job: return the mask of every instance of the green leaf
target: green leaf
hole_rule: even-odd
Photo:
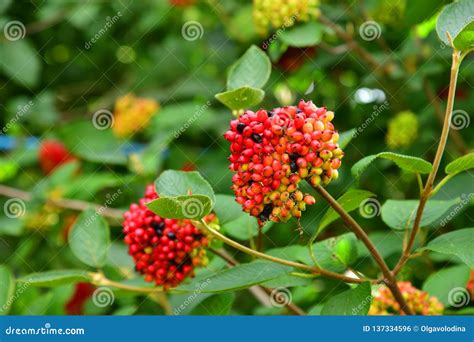
[[[178,291],[187,291],[191,292],[195,291],[199,291],[203,293],[215,293],[238,290],[250,287],[281,276],[290,273],[293,268],[271,262],[261,261],[255,261],[247,264],[241,264],[232,268],[223,270],[218,272],[213,275],[209,276],[198,277],[190,283],[180,285],[175,289]]]
[[[336,272],[342,272],[346,270],[349,265],[356,261],[358,255],[357,240],[353,233],[348,233],[323,240],[313,244],[313,252],[316,260],[321,267]],[[314,263],[309,253],[308,248],[304,248],[296,254],[299,261],[312,266]]]
[[[470,153],[468,154],[463,156],[451,162],[446,166],[445,171],[448,174],[456,174],[465,171],[469,169],[474,168],[474,153]]]
[[[15,283],[14,276],[10,269],[5,265],[0,265],[0,315],[4,315],[8,314],[11,305],[15,298],[14,291],[15,293]]]
[[[458,289],[464,289],[469,279],[471,271],[469,267],[462,265],[442,269],[442,270],[432,274],[428,277],[423,285],[422,289],[431,295],[436,297],[446,306],[450,306],[457,301],[453,297]]]
[[[297,47],[307,47],[316,45],[320,43],[322,37],[323,31],[323,26],[316,22],[309,22],[302,25],[295,26],[290,29],[284,30],[280,35],[280,39],[286,44],[290,46]]]
[[[271,70],[271,62],[267,55],[259,48],[254,45],[252,45],[244,54],[241,58],[234,63],[229,70],[227,81],[227,89],[232,90],[237,89],[242,87],[261,88],[266,84],[270,76]]]
[[[174,197],[192,195],[203,195],[208,197],[214,206],[215,200],[214,191],[208,182],[203,178],[199,172],[195,171],[189,172],[173,170],[167,170],[162,173],[155,182],[155,189],[160,196],[170,197]]]
[[[358,208],[363,201],[369,198],[374,196],[374,194],[368,191],[362,190],[357,190],[351,189],[337,199],[337,202],[343,207],[345,211],[350,212]],[[326,228],[330,224],[336,220],[340,217],[333,208],[329,208],[326,212],[321,220],[318,228],[317,233],[318,234]]]
[[[422,159],[415,157],[388,152],[382,152],[375,155],[371,155],[364,158],[360,160],[352,167],[351,171],[353,176],[358,180],[362,174],[373,161],[378,158],[381,158],[393,161],[397,166],[404,170],[411,172],[425,174],[429,173],[432,169],[432,165],[428,162]]]
[[[82,270],[55,270],[51,271],[37,273],[33,273],[16,280],[20,283],[22,283],[35,286],[50,287],[67,284],[79,282],[89,282],[91,279],[90,273],[86,271]]]
[[[457,256],[461,260],[469,267],[474,268],[474,228],[466,228],[444,234],[429,242],[427,246],[420,250],[430,250],[435,252]]]
[[[430,18],[439,11],[440,8],[443,4],[444,0],[419,0],[415,1],[406,1],[405,14],[403,24],[407,26],[413,26],[426,20]]]
[[[84,263],[93,267],[101,267],[105,265],[110,244],[110,235],[109,226],[102,216],[97,213],[94,209],[86,209],[78,218],[69,235],[69,241],[70,247],[75,256]]]
[[[213,206],[210,198],[205,195],[189,195],[191,196],[163,197],[159,198],[147,203],[146,206],[152,211],[158,215],[165,218],[182,219],[199,219],[210,213]]]
[[[412,229],[414,222],[419,202],[418,200],[387,200],[382,207],[381,214],[382,219],[387,225],[393,229],[399,230]],[[426,204],[421,221],[420,227],[426,227],[440,219],[449,211],[452,206],[457,204],[460,200],[458,198],[449,201],[433,200],[429,200]]]
[[[455,48],[461,51],[466,51],[474,48],[474,27],[473,23],[474,19],[474,3],[470,0],[460,0],[448,5],[443,9],[438,18],[436,29],[439,37],[446,45],[450,46],[447,34],[448,31],[453,40],[453,44]]]
[[[35,50],[28,41],[22,39],[0,44],[0,68],[7,76],[12,78],[17,83],[23,86],[30,87],[34,87],[37,83],[39,79],[41,67],[40,60]]]
[[[213,295],[207,298],[200,303],[191,311],[191,315],[211,315],[215,316],[222,315],[229,315],[233,303],[235,299],[235,293],[222,293]]]
[[[321,315],[367,315],[373,298],[371,294],[371,286],[369,282],[365,282],[354,288],[331,297],[324,306],[321,311]]]
[[[353,129],[339,133],[339,139],[338,143],[340,148],[343,149],[348,146],[349,142],[350,143],[354,136],[354,134],[356,131],[356,129]]]
[[[246,86],[224,92],[216,94],[215,98],[223,104],[232,110],[238,110],[247,109],[254,106],[258,104],[263,100],[265,93],[262,89],[255,88]]]

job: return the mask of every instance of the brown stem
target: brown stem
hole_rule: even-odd
[[[374,70],[379,70],[385,73],[389,73],[390,71],[389,65],[383,65],[378,62],[372,55],[355,41],[352,36],[347,33],[337,24],[322,14],[320,14],[319,19],[323,24],[331,28],[336,34],[340,38],[345,41],[348,46],[357,53],[357,54],[374,68]]]
[[[434,181],[439,168],[450,130],[450,125],[452,117],[458,72],[461,59],[461,53],[454,48],[452,56],[452,63],[450,77],[449,91],[443,127],[435,157],[433,163],[433,168],[429,175],[419,202],[412,230],[407,244],[399,261],[393,270],[394,274],[397,274],[408,260],[419,230],[424,209],[432,191]]]
[[[198,224],[211,235],[227,244],[232,247],[252,256],[288,266],[311,272],[311,273],[316,274],[335,279],[349,283],[360,283],[372,280],[368,279],[352,278],[337,273],[312,266],[279,258],[254,250],[243,245],[227,237],[216,230],[212,228],[203,220],[199,221],[194,221]]]
[[[122,221],[124,211],[118,209],[110,208],[96,204],[78,200],[68,199],[60,198],[62,199],[47,199],[46,202],[48,204],[54,206],[58,208],[67,209],[78,211],[84,211],[89,208],[92,208],[98,211],[103,216],[111,219],[118,222]],[[4,185],[0,185],[0,195],[13,198],[17,198],[24,201],[30,201],[32,198],[32,193]]]
[[[270,301],[270,298],[272,294],[272,290],[268,288],[258,285],[257,285],[250,288],[249,289],[260,302],[265,305],[269,305]],[[224,250],[218,250],[211,248],[209,248],[210,251],[224,260],[231,266],[235,266],[239,264],[237,260],[236,260],[231,256]],[[287,303],[285,306],[296,315],[307,315],[301,308],[296,305],[292,303]]]
[[[439,100],[435,93],[434,93],[427,80],[424,80],[423,87],[425,94],[433,106],[436,115],[441,125],[443,125],[444,119],[444,114],[442,111],[441,105]],[[449,130],[449,135],[452,140],[458,151],[462,155],[467,154],[469,150],[466,145],[462,136],[457,130]]]
[[[362,241],[369,251],[378,265],[384,275],[386,284],[393,294],[395,298],[404,312],[409,315],[413,314],[411,310],[406,303],[397,285],[395,277],[390,270],[375,246],[369,238],[365,231],[360,226],[342,207],[324,188],[319,185],[313,187],[329,204],[340,216],[348,228]]]

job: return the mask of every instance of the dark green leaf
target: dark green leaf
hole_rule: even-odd
[[[191,311],[191,315],[212,315],[216,316],[223,315],[228,315],[232,307],[232,305],[235,299],[235,293],[222,293],[213,295],[207,298],[200,303]]]
[[[370,283],[365,282],[350,290],[343,292],[332,297],[325,304],[321,311],[321,315],[367,315],[372,302],[371,287]]]
[[[244,54],[241,58],[232,65],[229,71],[227,82],[227,90],[234,90],[243,87],[262,88],[269,79],[271,71],[271,62],[267,55],[259,48],[254,45],[252,45]]]
[[[358,208],[363,201],[375,195],[368,191],[353,189],[351,189],[341,196],[337,201],[344,209],[345,211],[350,212]],[[333,208],[329,208],[324,215],[320,222],[317,233],[318,234],[326,228],[330,224],[336,220],[340,217]]]
[[[34,286],[50,287],[72,283],[81,282],[87,282],[91,280],[91,276],[89,272],[82,270],[55,270],[51,271],[37,273],[33,273],[23,277],[17,280],[18,282],[23,283]]]
[[[404,170],[415,173],[427,174],[431,171],[432,165],[428,162],[422,159],[415,157],[388,152],[384,152],[377,154],[368,156],[360,160],[353,166],[351,171],[353,176],[358,180],[362,174],[373,161],[378,158],[381,158],[393,161],[397,166]]]
[[[14,276],[10,269],[4,265],[0,265],[0,315],[4,315],[8,314],[11,305],[14,300],[15,285],[15,281]]]
[[[448,174],[456,174],[469,169],[474,168],[474,153],[470,153],[468,154],[463,156],[451,162],[446,166],[445,171]]]
[[[229,269],[220,271],[213,275],[197,278],[190,283],[180,285],[175,289],[179,291],[199,291],[203,293],[216,293],[247,288],[281,276],[290,272],[292,268],[287,266],[282,265],[271,262],[259,261],[239,265]]]
[[[419,202],[418,200],[387,200],[382,207],[382,212],[381,216],[383,221],[390,227],[397,230],[412,229],[416,214]],[[432,200],[428,201],[425,207],[421,221],[421,227],[426,227],[445,216],[452,206],[457,204],[461,200],[457,199],[448,201]]]
[[[110,244],[110,235],[109,226],[102,216],[92,209],[88,209],[79,216],[69,235],[69,243],[72,251],[77,258],[87,265],[94,267],[101,267],[105,265]]]
[[[299,47],[307,47],[316,45],[320,43],[322,37],[323,31],[323,26],[316,22],[309,22],[302,25],[295,26],[289,29],[283,30],[279,38],[286,44],[290,46]]]
[[[23,39],[15,41],[2,42],[0,45],[0,68],[4,74],[12,79],[19,84],[28,87],[34,87],[37,83],[39,79],[41,68],[40,60],[35,49],[31,46],[29,42]]]
[[[214,206],[215,200],[214,191],[208,182],[203,178],[199,172],[195,171],[189,172],[173,170],[168,170],[161,173],[155,183],[155,189],[160,196],[174,197],[192,195],[203,195],[208,197]]]
[[[165,218],[184,219],[199,219],[210,213],[212,209],[212,203],[210,198],[205,195],[192,195],[188,196],[168,197],[161,197],[152,201],[147,203],[146,206],[152,211],[158,215]]]
[[[457,256],[461,260],[469,267],[474,268],[474,228],[467,228],[458,230],[441,235],[430,242],[421,250],[430,250],[435,252]]]
[[[474,25],[472,25],[474,18],[474,3],[470,0],[460,0],[448,5],[444,8],[438,18],[436,29],[439,37],[446,45],[450,46],[449,40],[447,36],[447,31],[452,36],[453,42],[455,48],[461,51],[466,51],[474,48]]]
[[[257,105],[263,100],[265,93],[262,89],[255,88],[247,86],[245,86],[236,89],[216,94],[215,96],[217,100],[232,110],[238,110],[247,109]]]
[[[456,297],[459,289],[464,289],[469,279],[470,273],[471,271],[469,267],[463,265],[461,266],[456,266],[443,269],[429,276],[423,285],[422,289],[431,295],[437,297],[445,306],[452,306],[452,304],[457,302]],[[462,291],[467,294],[466,290]]]

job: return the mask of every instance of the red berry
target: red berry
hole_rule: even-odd
[[[46,175],[50,173],[59,166],[76,159],[67,149],[61,142],[53,140],[46,140],[41,143],[39,150],[39,159],[41,168]]]

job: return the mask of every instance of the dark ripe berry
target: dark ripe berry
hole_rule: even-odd
[[[296,162],[292,160],[290,163],[290,169],[292,173],[298,172],[298,167]]]
[[[339,136],[331,122],[335,114],[324,107],[317,107],[310,101],[301,101],[296,106],[277,108],[270,111],[260,110],[256,112],[248,111],[231,123],[231,129],[223,135],[231,144],[230,169],[237,173],[232,177],[234,195],[237,202],[242,205],[244,211],[258,218],[260,224],[268,220],[277,222],[286,221],[292,217],[299,218],[306,206],[315,203],[314,197],[300,192],[298,183],[305,178],[313,185],[326,184],[337,178],[343,152],[337,144]],[[239,127],[244,127],[238,137]]]
[[[254,133],[251,135],[251,139],[256,143],[261,143],[262,141],[262,137],[258,134]]]
[[[239,123],[236,128],[237,132],[241,134],[243,133],[244,129],[247,126],[243,123]]]
[[[145,197],[136,204],[132,204],[129,209],[124,215],[123,231],[125,235],[124,241],[129,247],[129,253],[134,259],[136,271],[144,275],[146,281],[152,281],[166,289],[176,286],[188,277],[194,276],[194,268],[206,264],[207,260],[204,249],[207,245],[208,241],[206,236],[188,220],[164,219],[150,211],[144,204],[158,198],[153,185],[149,185],[146,190]],[[209,222],[215,219],[215,215],[211,214],[204,218]]]

